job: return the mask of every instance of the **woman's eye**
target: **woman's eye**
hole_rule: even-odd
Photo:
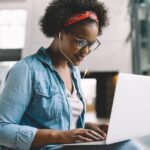
[[[86,42],[85,41],[77,40],[76,39],[76,43],[78,46],[82,46],[86,45]]]
[[[83,46],[84,44],[81,42],[77,42],[78,47],[79,46]]]

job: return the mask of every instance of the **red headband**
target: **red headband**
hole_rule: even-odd
[[[80,21],[86,19],[86,18],[90,18],[94,20],[98,23],[99,22],[98,19],[97,15],[93,12],[91,11],[86,11],[82,13],[79,13],[73,16],[69,19],[68,19],[64,25],[66,27]]]

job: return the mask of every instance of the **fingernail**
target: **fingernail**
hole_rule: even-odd
[[[103,137],[102,136],[102,140],[105,140],[107,138]]]

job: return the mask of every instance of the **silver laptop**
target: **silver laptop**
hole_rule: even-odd
[[[63,144],[66,145],[94,145],[111,144],[126,140],[144,136],[146,135],[150,135],[150,77],[139,75],[120,73],[118,76],[118,78],[115,92],[112,109],[107,136],[107,137],[106,141],[98,142],[74,143],[76,144]]]

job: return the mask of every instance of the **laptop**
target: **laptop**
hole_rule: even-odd
[[[108,131],[106,141],[86,142],[82,143],[66,144],[62,144],[65,145],[94,145],[111,144],[131,139],[144,136],[146,135],[150,135],[150,77],[146,76],[129,74],[124,73],[120,73],[118,76],[116,88],[113,103],[110,119]]]

